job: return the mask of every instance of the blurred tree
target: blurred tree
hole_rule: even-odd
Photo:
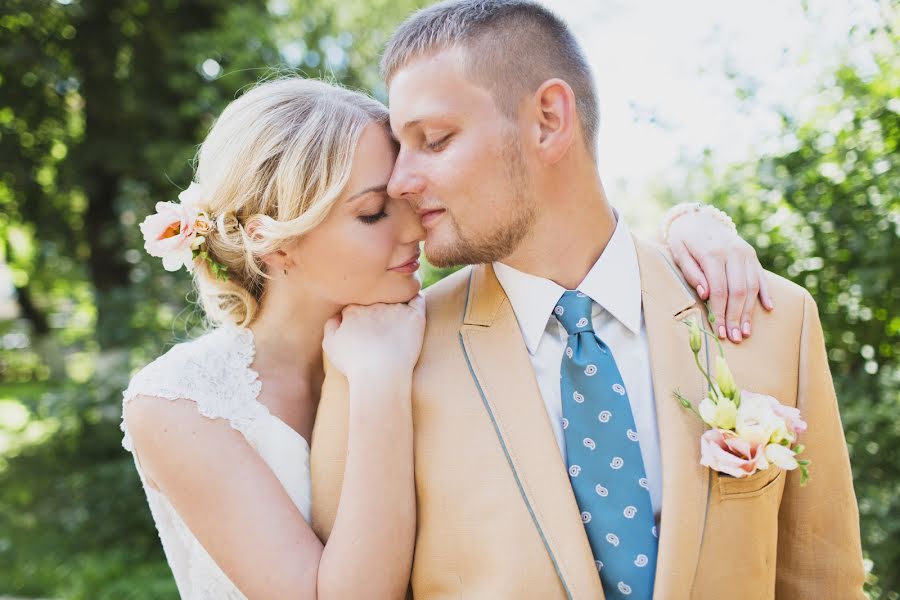
[[[0,8],[0,263],[11,270],[20,317],[0,324],[0,592],[70,598],[177,598],[129,456],[119,446],[119,398],[130,372],[194,330],[198,322],[187,276],[167,273],[143,252],[137,225],[157,201],[174,199],[191,178],[191,158],[216,114],[243,88],[263,77],[286,71],[326,77],[385,96],[376,68],[377,56],[392,27],[424,0],[253,0],[236,4],[218,0],[4,0]],[[900,261],[897,150],[900,107],[897,66],[889,60],[897,39],[882,31],[882,58],[875,73],[862,75],[847,66],[824,90],[821,112],[799,124],[786,115],[785,150],[720,175],[707,171],[704,181],[714,183],[708,198],[733,214],[768,266],[809,288],[819,304],[855,472],[866,554],[874,561],[873,598],[898,598],[900,556],[898,450],[900,439],[897,354],[900,331],[900,293],[894,274]],[[425,275],[429,284],[447,273],[433,269]]]
[[[73,598],[176,598],[130,457],[119,447],[120,394],[131,372],[199,325],[188,276],[168,273],[143,252],[137,225],[158,201],[172,200],[192,179],[192,157],[218,112],[244,88],[261,79],[287,73],[326,78],[352,87],[378,88],[377,55],[392,29],[418,1],[250,0],[238,3],[221,0],[7,0],[0,5],[0,264],[11,271],[20,318],[0,323],[0,592]]]
[[[739,225],[741,234],[757,247],[763,265],[809,289],[818,304],[853,467],[865,554],[874,564],[869,590],[873,598],[900,598],[900,472],[900,366],[897,359],[900,352],[900,159],[900,64],[896,60],[897,36],[889,30],[874,32],[869,42],[876,51],[874,67],[863,72],[848,65],[839,69],[821,90],[822,104],[812,119],[797,123],[787,114],[781,151],[718,175],[708,168],[702,180],[714,183],[707,199],[729,212]]]

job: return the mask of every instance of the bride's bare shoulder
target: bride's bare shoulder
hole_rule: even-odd
[[[159,481],[188,478],[185,482],[223,463],[221,459],[228,447],[247,446],[243,436],[224,419],[212,419],[201,414],[193,400],[182,398],[172,399],[149,395],[137,394],[123,408],[123,419],[136,454],[147,479],[155,489],[160,490]]]

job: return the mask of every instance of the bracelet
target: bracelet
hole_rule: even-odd
[[[710,205],[699,203],[680,203],[670,208],[666,213],[660,227],[663,242],[668,245],[669,232],[672,225],[677,219],[687,214],[692,213],[704,212],[729,228],[733,232],[737,231],[735,224],[729,215],[723,211]]]

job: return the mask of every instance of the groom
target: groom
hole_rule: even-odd
[[[671,397],[675,389],[698,401],[707,391],[689,348],[685,319],[705,320],[705,309],[660,250],[632,237],[608,205],[597,171],[594,152],[598,121],[592,78],[579,47],[565,25],[541,6],[522,0],[456,0],[415,13],[394,34],[382,62],[390,96],[391,127],[401,146],[388,191],[416,205],[427,231],[426,254],[435,265],[473,264],[427,290],[427,332],[413,387],[418,530],[411,585],[416,598],[540,599],[591,598],[843,600],[862,597],[863,567],[850,469],[815,305],[806,291],[774,275],[768,277],[777,312],[758,315],[751,339],[724,349],[738,385],[799,408],[809,425],[804,456],[812,460],[812,481],[801,489],[798,474],[773,467],[740,480],[721,475],[699,465],[702,423]],[[328,537],[339,498],[346,447],[347,383],[332,369],[324,386],[313,438],[313,521],[319,536]],[[603,502],[614,497],[628,505],[622,513],[608,511]],[[615,413],[588,408],[595,402],[617,402]]]

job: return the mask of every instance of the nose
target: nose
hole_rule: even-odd
[[[416,196],[421,195],[425,188],[424,179],[417,172],[414,161],[401,149],[396,159],[392,173],[387,186],[387,192],[391,197],[409,199]]]
[[[410,201],[402,198],[396,198],[392,200],[397,206],[396,213],[399,225],[398,229],[400,234],[400,239],[403,244],[409,244],[421,242],[425,239],[426,232],[414,207]]]

